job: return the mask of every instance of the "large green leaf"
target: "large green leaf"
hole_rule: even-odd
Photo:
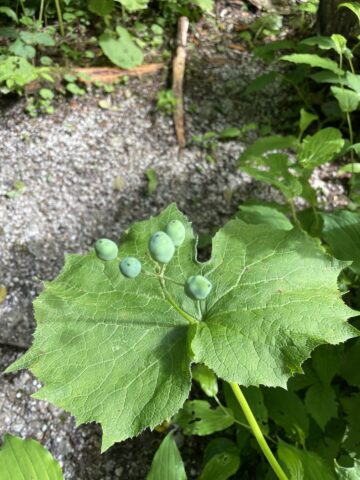
[[[293,53],[295,54],[286,55],[280,58],[283,60],[298,64],[306,64],[312,67],[316,67],[331,71],[335,73],[341,75],[345,72],[339,68],[336,62],[327,58],[321,57],[315,54],[307,54]]]
[[[278,449],[278,456],[280,460],[284,465],[287,471],[289,480],[336,480],[335,474],[332,469],[328,466],[322,458],[313,452],[299,449],[282,441],[280,441]]]
[[[309,413],[323,430],[330,419],[336,417],[338,406],[334,390],[329,384],[318,383],[313,385],[307,390],[305,398],[305,405]]]
[[[301,149],[299,155],[299,161],[306,169],[312,169],[330,161],[334,158],[335,155],[341,151],[345,143],[341,133],[338,129],[329,127],[319,131],[313,135],[305,137],[305,138],[301,145]]]
[[[360,273],[360,214],[356,212],[352,212],[345,210],[341,210],[330,214],[326,213],[321,213],[324,221],[323,236],[325,240],[330,246],[334,255],[338,258],[344,260],[352,260],[351,269],[358,274]]]
[[[132,226],[121,239],[118,259],[105,262],[100,260],[93,251],[85,255],[68,255],[63,272],[52,282],[45,283],[45,289],[35,303],[37,327],[32,348],[9,369],[29,368],[44,385],[35,396],[50,401],[74,414],[78,423],[98,421],[103,427],[103,449],[110,447],[113,443],[137,434],[148,426],[152,428],[177,412],[187,398],[191,383],[191,362],[204,363],[221,378],[245,385],[286,385],[288,378],[301,370],[301,364],[317,345],[325,343],[335,344],[357,335],[357,330],[345,321],[354,312],[343,303],[337,288],[337,276],[345,264],[326,255],[317,241],[298,230],[273,230],[267,225],[249,225],[237,219],[229,222],[214,236],[211,260],[201,264],[196,261],[195,240],[190,223],[172,204],[158,216]],[[148,244],[151,234],[164,228],[173,218],[182,221],[186,230],[185,240],[166,267],[163,280],[159,278],[160,267],[149,257]],[[207,276],[214,286],[206,301],[196,302],[186,296],[180,284],[196,272]],[[143,273],[133,280],[120,275],[118,261],[127,256],[135,256],[142,262]]]
[[[278,425],[283,428],[288,435],[294,438],[300,443],[304,443],[305,439],[308,435],[309,431],[309,420],[303,403],[299,397],[293,392],[278,388],[274,389],[264,389],[264,395],[269,417]]]
[[[254,224],[266,224],[276,229],[286,230],[290,230],[294,227],[287,216],[275,207],[269,205],[259,204],[244,204],[239,206],[239,210],[236,215],[240,219],[247,223]]]
[[[118,39],[112,33],[104,33],[99,38],[99,43],[104,53],[112,63],[122,68],[128,69],[140,65],[143,61],[143,54],[140,48],[135,43],[128,31],[122,27],[117,27]]]
[[[152,463],[150,471],[145,480],[185,480],[187,478],[183,462],[172,432],[170,432],[162,442],[155,455]]]
[[[0,476],[1,480],[55,480],[63,480],[63,475],[59,464],[53,458],[46,448],[36,441],[32,439],[28,439],[24,440],[18,437],[7,434],[5,436],[4,443],[0,451]]]
[[[339,104],[341,110],[346,113],[350,113],[354,111],[358,108],[360,101],[360,95],[357,93],[349,89],[332,86],[331,91],[337,100]]]

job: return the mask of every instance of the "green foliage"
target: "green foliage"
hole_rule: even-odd
[[[53,458],[49,452],[38,442],[32,439],[28,439],[24,440],[18,437],[7,434],[5,436],[3,445],[0,451],[0,471],[2,480],[19,480],[30,479],[38,480],[42,479],[57,480],[63,480],[63,475],[59,464]]]
[[[171,480],[186,480],[187,476],[184,467],[179,450],[173,437],[173,433],[171,431],[163,441],[155,454],[150,471],[145,480],[158,480],[162,479]]]
[[[195,400],[191,401],[186,401],[183,408],[180,411],[174,418],[175,423],[182,427],[184,434],[189,435],[208,435],[214,432],[221,431],[233,425],[234,419],[230,412],[227,411],[220,407],[212,408],[208,402],[203,400]]]
[[[339,480],[357,480],[360,476],[360,460],[359,460],[355,458],[354,462],[354,466],[349,468],[345,468],[338,465],[336,465],[336,472]]]
[[[212,397],[216,396],[218,392],[218,384],[217,379],[215,375],[206,365],[202,364],[198,364],[193,367],[192,372],[192,378],[197,381],[207,396]]]
[[[354,261],[350,266],[351,269],[358,274],[360,273],[360,214],[356,212],[352,212],[345,210],[341,210],[333,213],[322,213],[324,224],[323,235],[325,240],[330,246],[334,255],[338,258],[345,260]]]
[[[335,475],[329,466],[316,454],[305,450],[301,450],[293,446],[281,441],[278,448],[278,456],[288,472],[289,480],[336,480]]]
[[[222,438],[221,437],[213,440],[208,444],[204,454],[205,465],[201,474],[198,480],[226,480],[236,473],[240,466],[240,453],[238,448],[235,443],[226,438]]]
[[[114,33],[110,32],[102,34],[99,38],[99,43],[104,53],[110,60],[114,64],[122,68],[129,69],[139,65],[143,62],[143,54],[139,47],[135,43],[131,35],[125,28],[118,26],[116,30],[116,36]]]
[[[46,284],[45,290],[34,304],[38,324],[34,344],[26,354],[7,370],[30,368],[44,386],[35,397],[46,399],[71,412],[79,422],[98,421],[103,427],[103,450],[120,440],[137,434],[147,426],[152,428],[174,414],[184,403],[189,393],[191,376],[190,366],[193,362],[206,364],[219,378],[247,385],[285,385],[290,376],[301,371],[301,364],[316,346],[323,343],[336,344],[356,335],[357,331],[344,321],[354,313],[340,300],[335,279],[345,265],[326,256],[316,242],[301,231],[269,230],[269,225],[250,225],[236,219],[229,222],[214,236],[211,259],[201,265],[195,258],[196,239],[186,218],[172,205],[158,216],[132,226],[121,239],[119,253],[121,257],[134,256],[141,262],[144,272],[131,282],[120,274],[117,259],[102,262],[94,253],[67,256],[64,269],[56,280]],[[184,225],[186,233],[184,243],[177,248],[173,259],[163,268],[155,264],[147,247],[153,230],[161,232],[171,220],[178,220]],[[200,273],[211,281],[213,289],[207,300],[200,305],[187,298],[179,281]],[[206,407],[200,411],[226,419],[230,426],[234,420],[222,411]],[[188,424],[204,433],[208,428],[200,421]],[[302,424],[297,427],[306,434],[306,427]]]

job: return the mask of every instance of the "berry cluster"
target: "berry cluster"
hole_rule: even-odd
[[[178,220],[172,220],[167,225],[164,231],[158,231],[151,236],[148,247],[151,257],[157,262],[161,264],[166,264],[170,262],[175,252],[176,247],[178,247],[185,241],[185,226]],[[208,296],[212,288],[210,281],[201,275],[197,275],[188,277],[184,286],[185,293],[191,298],[195,300],[203,300]],[[107,261],[116,259],[118,255],[118,247],[114,242],[108,239],[99,239],[95,244],[95,252],[100,259]],[[128,256],[121,261],[119,267],[122,274],[128,278],[135,278],[141,273],[142,267],[141,263],[136,257]]]

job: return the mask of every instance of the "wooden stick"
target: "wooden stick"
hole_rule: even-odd
[[[94,83],[99,82],[109,84],[114,83],[124,76],[139,76],[156,73],[164,67],[164,64],[160,63],[144,64],[127,70],[114,67],[99,67],[79,68],[75,68],[70,71],[72,73],[79,76],[79,81],[86,83]],[[49,69],[50,73],[52,73],[55,80],[55,84],[59,85],[61,81],[62,77],[61,73],[69,73],[69,71],[59,68],[57,69]],[[36,80],[25,86],[26,92],[30,93],[40,89],[42,86],[42,81]]]
[[[186,56],[187,35],[188,33],[189,22],[188,18],[183,16],[179,18],[178,24],[177,45],[176,55],[173,61],[173,80],[172,87],[176,103],[174,110],[174,120],[176,135],[180,149],[184,148],[186,144],[185,127],[185,119],[184,106],[183,89],[185,68]]]

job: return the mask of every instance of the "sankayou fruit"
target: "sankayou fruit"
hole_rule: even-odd
[[[141,264],[139,260],[137,258],[129,256],[129,257],[124,258],[121,262],[119,266],[121,273],[126,277],[130,278],[134,278],[138,276],[140,274],[141,270]]]
[[[200,275],[190,276],[187,280],[185,284],[185,292],[190,298],[198,300],[202,300],[206,298],[209,294],[212,288],[211,282],[206,278]]]
[[[97,255],[100,259],[108,261],[109,260],[113,260],[117,257],[118,253],[118,247],[114,241],[104,238],[100,238],[102,239],[97,240],[95,244],[95,251]]]
[[[184,241],[185,237],[185,228],[183,224],[183,223],[178,220],[171,220],[167,225],[165,229],[165,233],[170,237],[172,241],[175,246],[176,247],[180,246]]]
[[[149,244],[149,250],[151,255],[153,259],[161,263],[167,263],[171,260],[173,256],[175,251],[175,247],[170,237],[164,232],[160,231],[154,233],[151,238]]]

